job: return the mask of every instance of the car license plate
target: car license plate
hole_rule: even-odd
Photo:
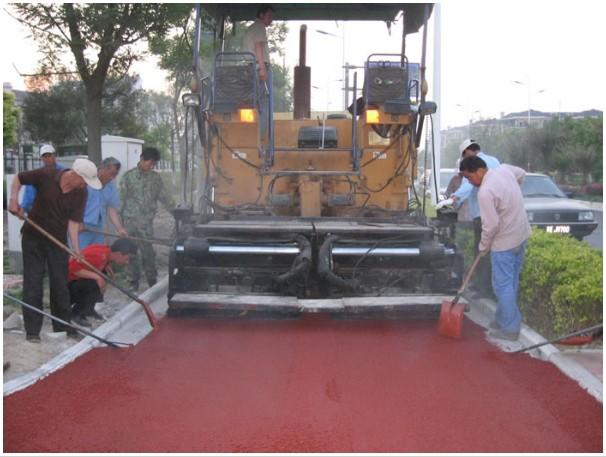
[[[562,233],[566,234],[570,233],[570,226],[566,225],[549,225],[547,226],[546,227],[546,231],[549,233]]]

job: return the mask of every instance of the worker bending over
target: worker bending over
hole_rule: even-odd
[[[490,325],[490,336],[514,341],[518,339],[522,319],[517,302],[519,278],[523,263],[527,243],[531,230],[524,206],[521,185],[525,176],[525,171],[518,167],[503,164],[493,169],[488,169],[485,161],[478,156],[469,156],[460,163],[460,170],[470,183],[478,188],[478,200],[482,223],[481,237],[478,249],[481,254],[490,252],[491,258],[493,290],[497,298],[497,308],[494,321]]]
[[[84,264],[73,258],[69,261],[68,284],[72,306],[72,320],[79,325],[91,328],[91,324],[86,318],[90,316],[96,319],[102,320],[101,316],[95,311],[95,304],[102,301],[107,285],[105,279],[97,273],[91,270]],[[112,274],[111,265],[120,266],[128,264],[137,253],[137,244],[129,239],[118,239],[110,247],[105,244],[91,244],[82,250],[83,259],[99,270],[107,274]]]
[[[80,253],[78,238],[79,227],[83,217],[87,194],[86,185],[99,190],[102,186],[97,176],[97,169],[94,163],[86,159],[76,159],[71,169],[43,168],[22,172],[14,177],[11,187],[9,211],[22,219],[25,213],[18,203],[18,196],[22,185],[33,185],[37,192],[28,218],[60,242],[66,244],[68,233],[72,245],[72,249],[76,254]],[[26,222],[22,229],[23,283],[23,300],[28,304],[43,310],[43,281],[46,269],[48,270],[50,287],[50,308],[52,315],[68,322],[71,320],[69,293],[67,286],[68,254],[48,237]],[[24,307],[23,314],[26,338],[30,342],[39,343],[43,319],[42,315]],[[53,320],[52,325],[55,332],[66,331],[68,336],[77,338],[78,334],[75,330]]]

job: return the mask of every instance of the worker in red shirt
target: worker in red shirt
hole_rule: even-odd
[[[87,319],[87,315],[100,320],[104,319],[94,309],[96,303],[102,301],[107,285],[103,277],[72,257],[69,262],[68,285],[72,306],[72,321],[81,326],[92,327],[91,323]],[[81,254],[87,262],[99,270],[112,276],[113,272],[111,264],[118,266],[123,266],[129,263],[132,257],[137,254],[137,244],[129,239],[118,239],[110,246],[103,244],[92,244],[83,249]]]

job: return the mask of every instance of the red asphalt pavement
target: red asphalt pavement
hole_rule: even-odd
[[[215,320],[164,318],[158,329],[132,349],[96,349],[36,384],[4,398],[4,452],[514,452],[602,452],[602,405],[552,365],[521,355],[504,354],[484,340],[483,330],[466,320],[461,341],[438,337],[434,321],[374,320],[334,320],[322,315],[290,320]]]

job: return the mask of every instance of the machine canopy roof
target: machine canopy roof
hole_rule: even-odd
[[[311,4],[299,3],[277,3],[271,5],[274,9],[274,20],[282,21],[297,20],[365,20],[384,21],[389,23],[394,22],[400,11],[405,11],[406,33],[416,33],[423,24],[424,4],[420,3],[407,4],[389,3],[361,3],[351,4],[339,3],[335,4],[325,3],[315,3]],[[228,17],[233,21],[253,21],[256,17],[256,12],[260,4],[256,3],[251,4],[231,3],[227,4],[202,4],[202,8],[215,18]],[[429,4],[429,15],[434,4]]]

